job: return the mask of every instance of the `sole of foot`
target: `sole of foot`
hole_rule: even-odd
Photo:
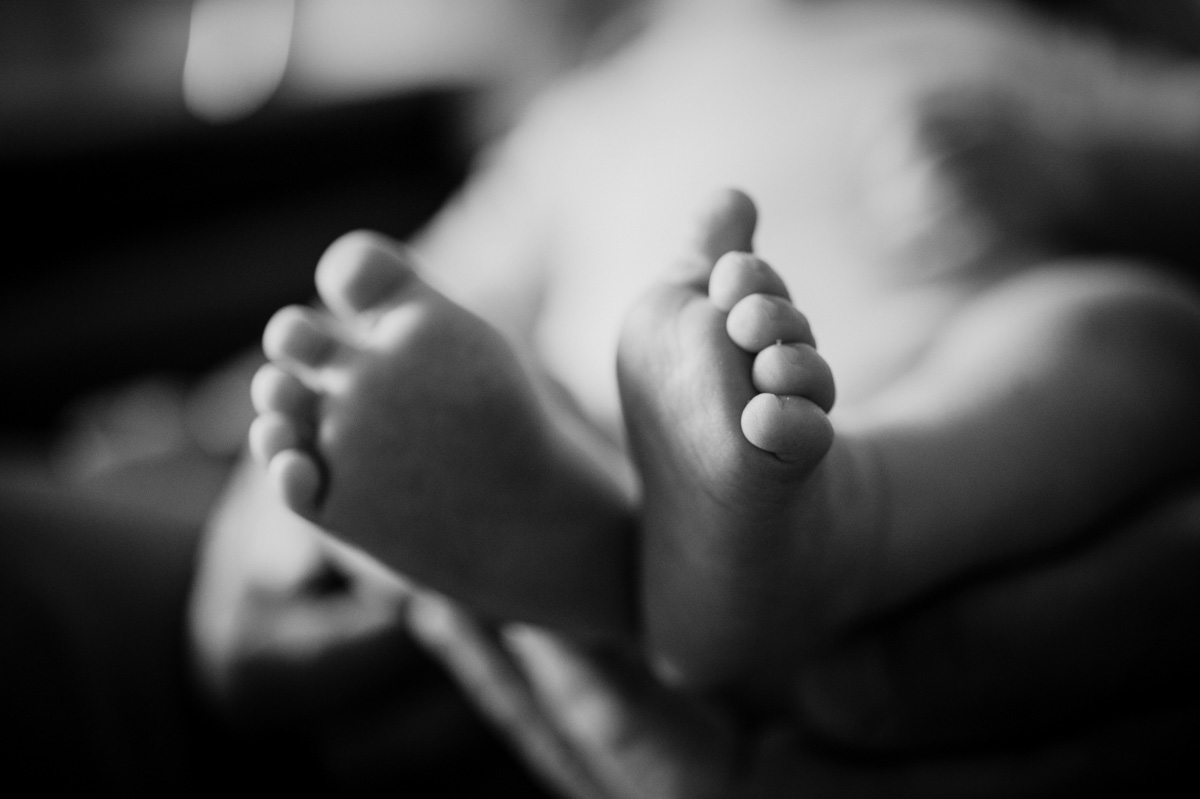
[[[599,608],[617,589],[582,594],[615,568],[617,544],[571,537],[587,507],[587,468],[565,449],[546,405],[513,347],[497,330],[434,290],[417,275],[410,251],[379,235],[359,232],[345,236],[330,247],[317,267],[316,284],[327,310],[291,306],[278,312],[264,331],[264,348],[270,361],[256,376],[252,392],[258,416],[251,429],[251,449],[288,507],[323,528],[360,547],[415,580],[444,592],[483,612],[545,623],[611,612]],[[569,564],[590,547],[614,554],[597,557],[596,580],[581,578],[576,592]]]
[[[781,277],[749,251],[757,214],[745,194],[723,192],[704,215],[684,266],[642,298],[628,317],[622,334],[618,372],[631,445],[644,482],[642,588],[647,638],[658,669],[668,680],[700,688],[733,680],[789,647],[778,636],[799,636],[805,628],[803,575],[821,544],[797,533],[821,481],[812,479],[833,443],[833,430],[827,416],[835,398],[831,371],[817,353],[808,322],[790,301]]]

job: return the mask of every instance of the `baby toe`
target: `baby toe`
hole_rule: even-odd
[[[798,343],[787,343],[767,346],[755,358],[752,370],[752,381],[757,391],[769,394],[801,396],[807,398],[827,413],[831,411],[835,398],[835,386],[831,368],[810,344]]]
[[[765,294],[753,294],[738,301],[729,312],[726,322],[727,333],[736,345],[751,353],[756,353],[777,342],[796,342],[815,345],[809,324],[805,316],[788,300],[782,297]]]
[[[713,194],[697,212],[692,227],[692,232],[677,262],[671,264],[665,277],[667,282],[701,291],[707,286],[713,266],[720,256],[730,251],[748,251],[752,249],[752,241],[758,215],[752,200],[740,190],[728,189]]]
[[[805,468],[815,466],[827,452],[833,441],[833,429],[825,413],[814,403],[803,397],[760,394],[750,400],[743,411],[741,422],[743,433],[749,442],[759,448],[775,454],[781,459]]]
[[[317,267],[316,280],[319,295],[335,315],[345,318],[387,305],[410,281],[414,275],[409,254],[403,246],[379,234],[365,231],[357,231],[341,237],[326,250]]]
[[[296,417],[309,417],[315,408],[316,394],[295,376],[281,369],[273,363],[266,363],[258,369],[251,383],[251,397],[254,408],[260,414],[274,412]]]
[[[318,368],[331,360],[339,343],[327,326],[322,324],[315,310],[298,306],[289,306],[277,312],[268,323],[263,335],[263,349],[268,358],[285,371],[299,371]]]
[[[783,280],[776,271],[765,262],[752,254],[741,252],[727,252],[716,262],[709,283],[709,298],[718,309],[728,312],[741,300],[753,294],[764,294],[787,298],[789,294]]]
[[[314,458],[306,452],[296,449],[285,449],[271,457],[267,468],[268,478],[278,492],[287,507],[302,516],[311,516],[317,507],[321,485],[321,471]]]
[[[262,464],[269,464],[276,455],[287,450],[297,449],[302,445],[304,438],[298,425],[291,419],[279,413],[265,413],[255,418],[251,424],[249,432],[249,443],[251,455]]]

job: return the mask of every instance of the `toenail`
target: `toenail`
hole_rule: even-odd
[[[799,347],[803,345],[793,344],[784,345],[781,341],[776,343],[786,360],[793,366],[804,366],[804,356]]]
[[[402,282],[403,272],[398,268],[397,257],[390,249],[378,244],[373,243],[369,256],[370,261],[377,262],[381,268],[361,269],[353,282],[348,287],[349,299],[356,308],[364,309],[373,307],[395,294]]]
[[[333,339],[314,327],[299,328],[298,334],[291,341],[291,355],[305,364],[317,364],[322,363],[328,359],[334,351],[336,344]]]

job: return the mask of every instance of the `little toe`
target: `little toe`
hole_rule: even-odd
[[[339,342],[327,326],[321,323],[317,312],[312,309],[299,306],[289,306],[278,311],[268,323],[263,336],[263,349],[268,358],[287,371],[300,371],[318,368],[328,362],[336,352]]]
[[[342,236],[326,250],[317,267],[316,280],[319,295],[335,315],[345,318],[386,305],[411,281],[414,275],[410,254],[403,246],[380,234],[364,231],[357,231]]]
[[[249,444],[252,456],[262,464],[269,464],[275,456],[281,452],[298,448],[303,444],[304,438],[299,427],[292,419],[281,414],[274,412],[261,414],[252,421],[249,432]]]
[[[296,377],[271,363],[267,363],[260,367],[254,376],[251,385],[251,397],[254,408],[260,414],[274,412],[296,417],[309,417],[315,408],[316,394]]]
[[[268,477],[288,507],[302,516],[311,516],[316,510],[322,483],[320,467],[310,454],[298,449],[285,449],[276,454],[270,459],[267,469]]]
[[[785,283],[778,273],[764,261],[750,253],[740,252],[728,252],[718,259],[709,281],[709,299],[720,311],[728,312],[742,299],[753,294],[764,294],[777,296],[787,299],[789,295]]]
[[[759,448],[775,454],[781,459],[805,468],[815,466],[828,451],[833,441],[833,429],[826,414],[813,402],[803,397],[760,394],[750,400],[743,411],[741,422],[743,433],[749,442]]]
[[[831,369],[826,362],[811,345],[803,343],[772,344],[759,352],[755,359],[752,370],[752,381],[756,390],[769,394],[798,396],[807,398],[828,414],[835,401],[835,386]]]
[[[815,345],[810,326],[805,316],[788,300],[782,297],[765,294],[753,294],[738,301],[729,312],[726,322],[727,333],[736,344],[747,352],[756,353],[777,342],[796,342]]]

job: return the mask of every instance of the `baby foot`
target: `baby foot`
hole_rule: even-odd
[[[821,624],[816,600],[833,580],[828,526],[822,510],[833,482],[827,475],[834,435],[827,414],[835,400],[831,371],[817,353],[807,320],[791,303],[781,278],[765,263],[749,251],[756,213],[748,197],[731,191],[722,196],[705,220],[688,278],[666,282],[651,290],[634,309],[623,328],[618,370],[622,400],[633,452],[644,482],[642,588],[648,645],[664,678],[701,688],[723,683],[765,662],[780,665],[802,647],[805,635]]]
[[[588,630],[625,625],[627,541],[619,504],[579,449],[570,445],[516,353],[496,330],[438,293],[416,275],[407,252],[380,236],[355,232],[333,244],[319,263],[315,282],[329,312],[293,306],[277,313],[264,332],[264,348],[271,361],[256,377],[252,392],[259,415],[251,429],[252,450],[268,470],[268,477],[293,511],[358,546],[417,580],[471,603],[480,611]]]

